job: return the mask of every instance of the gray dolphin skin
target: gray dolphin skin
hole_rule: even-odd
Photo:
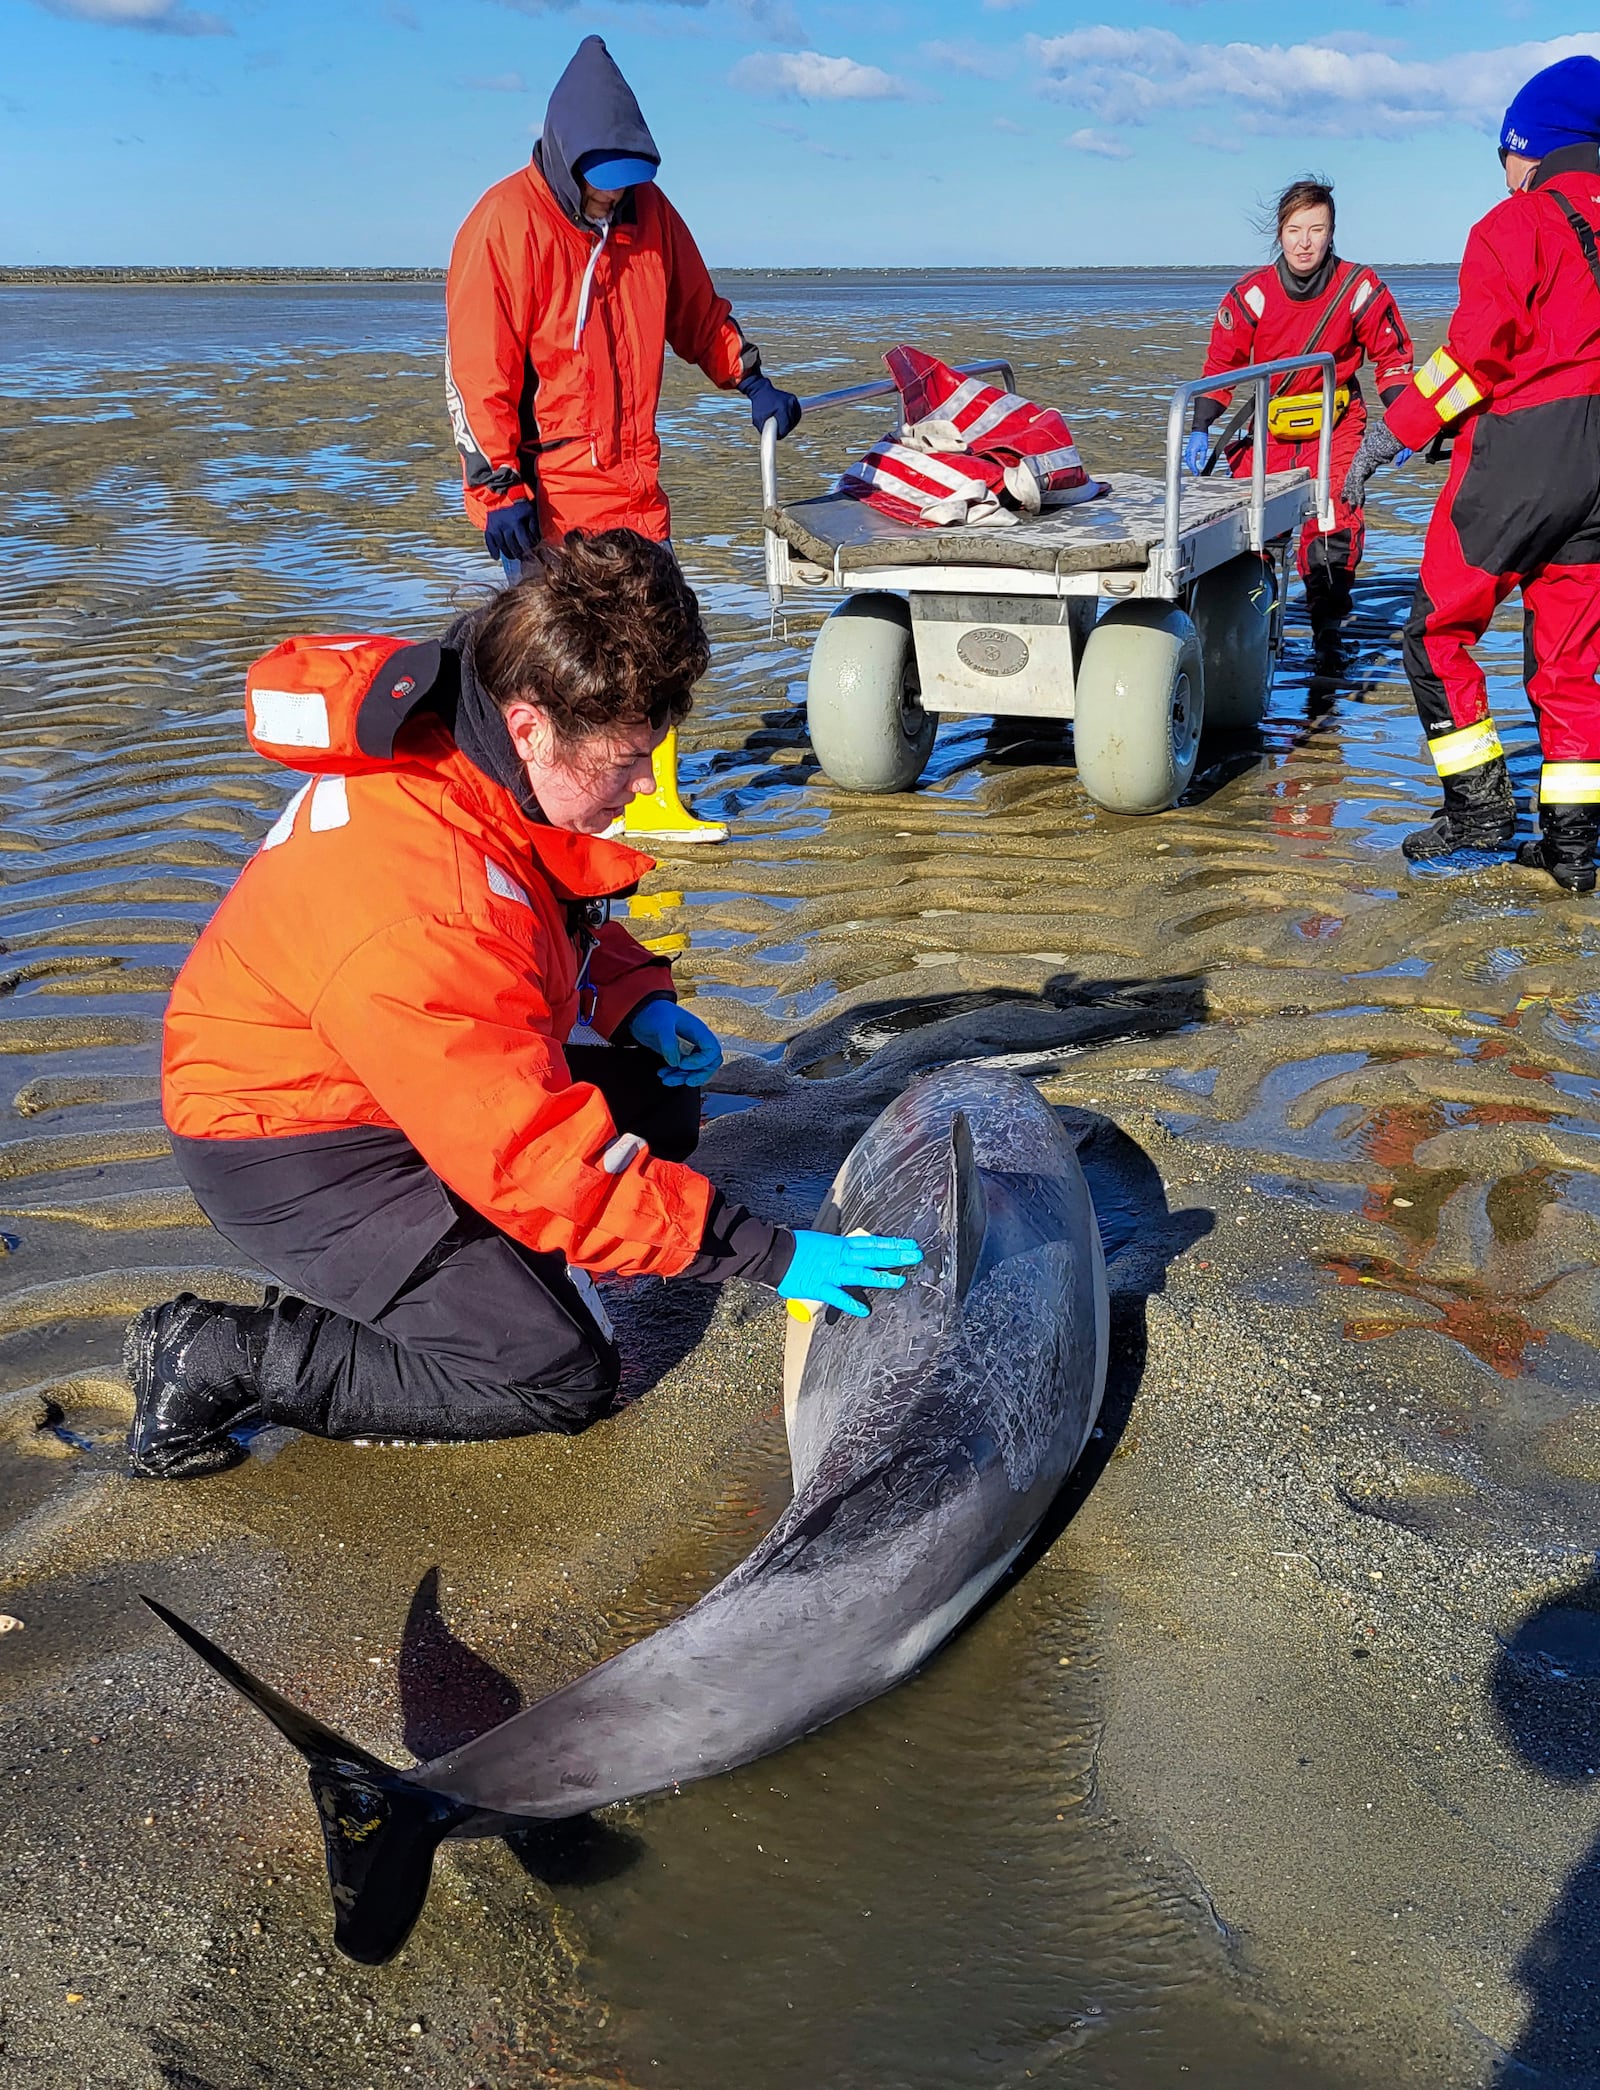
[[[255,1704],[306,1757],[326,1840],[339,1948],[372,1965],[398,1952],[421,1911],[439,1841],[502,1834],[528,1818],[560,1818],[707,1777],[774,1751],[897,1685],[943,1643],[1017,1558],[1081,1453],[1099,1410],[1107,1361],[1108,1307],[1103,1255],[1088,1188],[1069,1137],[1031,1084],[1007,1073],[969,1065],[922,1078],[882,1113],[851,1152],[821,1210],[819,1227],[915,1237],[926,1253],[902,1291],[879,1293],[866,1320],[835,1313],[791,1327],[785,1396],[795,1495],[774,1528],[739,1566],[681,1617],[462,1747],[405,1772],[392,1768],[302,1713],[167,1609],[151,1605],[191,1648]]]

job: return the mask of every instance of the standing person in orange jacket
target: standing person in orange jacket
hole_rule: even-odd
[[[175,983],[164,1028],[163,1109],[179,1168],[214,1227],[283,1286],[257,1308],[180,1296],[137,1317],[125,1350],[136,1403],[129,1448],[136,1472],[174,1479],[218,1471],[246,1455],[231,1431],[269,1421],[329,1437],[484,1438],[582,1429],[611,1409],[620,1360],[589,1272],[753,1280],[860,1315],[859,1289],[897,1287],[922,1254],[914,1243],[790,1230],[755,1219],[685,1163],[699,1136],[698,1090],[722,1059],[714,1033],[675,1001],[670,968],[608,917],[610,899],[633,888],[652,860],[599,836],[650,778],[652,753],[708,664],[698,606],[668,549],[625,531],[540,549],[527,577],[429,643],[352,637],[291,639],[256,665],[247,682],[250,737],[258,750],[310,775],[216,912]]]
[[[585,38],[551,94],[544,127],[529,164],[488,190],[469,215],[454,243],[447,280],[446,401],[463,468],[467,514],[508,569],[568,531],[628,528],[662,541],[670,536],[670,510],[659,480],[660,448],[656,420],[666,347],[699,366],[716,386],[745,394],[756,429],[773,420],[781,439],[800,422],[800,401],[763,375],[759,354],[717,292],[691,234],[656,182],[661,157],[631,89],[598,35]],[[721,839],[724,831],[693,820],[677,797],[675,735],[658,756],[649,819],[629,818],[631,832],[674,832],[684,839]]]
[[[1440,811],[1401,843],[1411,860],[1440,858],[1462,848],[1504,849],[1514,840],[1517,815],[1510,777],[1489,707],[1484,672],[1471,651],[1501,604],[1520,587],[1524,603],[1528,695],[1537,716],[1544,759],[1539,794],[1540,838],[1522,845],[1518,859],[1576,892],[1594,891],[1600,827],[1600,59],[1579,55],[1546,68],[1524,85],[1506,112],[1499,145],[1508,195],[1472,228],[1463,256],[1458,301],[1445,342],[1363,441],[1344,491],[1359,503],[1372,471],[1448,431],[1454,433],[1449,475],[1429,525],[1403,647],[1408,677],[1444,795]]]
[[[1333,530],[1323,532],[1315,515],[1307,519],[1296,556],[1319,666],[1338,667],[1342,623],[1352,607],[1352,582],[1364,549],[1364,521],[1360,507],[1342,500],[1342,484],[1366,426],[1366,409],[1357,373],[1369,362],[1379,399],[1386,406],[1400,395],[1413,374],[1412,342],[1393,295],[1373,269],[1344,260],[1334,250],[1335,202],[1327,181],[1308,176],[1286,186],[1275,204],[1277,259],[1236,283],[1218,307],[1203,373],[1205,377],[1315,349],[1336,357],[1336,419],[1332,448]],[[1275,381],[1266,430],[1268,470],[1316,469],[1321,425],[1320,373],[1314,367]],[[1213,426],[1226,411],[1227,392],[1197,397],[1185,458],[1192,472],[1206,468]],[[1250,472],[1258,431],[1245,427],[1225,443],[1225,463],[1236,477]]]

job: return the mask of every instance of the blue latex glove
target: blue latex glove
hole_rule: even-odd
[[[535,503],[525,499],[491,511],[485,527],[485,543],[490,556],[496,559],[520,561],[532,557],[540,542]]]
[[[776,1291],[786,1300],[831,1306],[854,1317],[866,1317],[870,1308],[852,1295],[855,1290],[902,1289],[906,1279],[896,1271],[922,1263],[923,1252],[913,1240],[865,1235],[838,1236],[811,1230],[796,1230],[794,1256]]]
[[[1207,461],[1210,451],[1210,441],[1207,434],[1197,430],[1189,435],[1184,443],[1183,456],[1184,465],[1192,475],[1199,476]]]
[[[1398,467],[1404,466],[1411,460],[1415,453],[1411,448],[1402,448],[1396,455],[1392,461],[1393,466]]]
[[[627,1027],[633,1038],[668,1062],[658,1073],[662,1084],[670,1086],[703,1086],[723,1063],[723,1052],[714,1034],[704,1022],[671,1000],[649,1001],[633,1013]]]
[[[801,403],[797,396],[778,387],[765,375],[759,372],[740,383],[738,388],[750,403],[752,424],[759,433],[767,419],[776,420],[779,440],[788,436],[800,422],[802,415]]]

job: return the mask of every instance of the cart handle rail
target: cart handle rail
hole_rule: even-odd
[[[885,378],[866,383],[824,392],[799,401],[802,415],[809,418],[818,413],[898,394],[900,389],[893,379]],[[777,507],[777,423],[770,418],[761,428],[760,449],[762,496],[764,509],[769,510]],[[998,374],[1004,377],[1007,391],[1015,390],[1014,373],[1009,361],[990,360],[962,366],[955,374],[964,377]]]
[[[1265,549],[1264,522],[1267,443],[1259,438],[1266,427],[1271,378],[1313,368],[1320,372],[1322,411],[1315,482],[1316,513],[1321,530],[1332,530],[1335,520],[1331,495],[1331,457],[1334,416],[1336,360],[1331,352],[1312,352],[1296,358],[1282,358],[1180,383],[1173,391],[1168,411],[1165,474],[1163,580],[1175,590],[1183,578],[1184,565],[1180,543],[1184,429],[1189,401],[1199,396],[1223,390],[1233,392],[1250,383],[1254,396],[1249,545],[1256,553]]]

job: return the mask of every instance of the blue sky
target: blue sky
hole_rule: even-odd
[[[1261,198],[1309,166],[1330,173],[1339,188],[1342,250],[1379,261],[1456,260],[1467,225],[1500,194],[1494,144],[1503,102],[1531,70],[1600,40],[1551,0],[1347,0],[1336,30],[1305,30],[1303,10],[1206,0],[775,0],[211,0],[0,0],[0,262],[439,265],[470,202],[531,149],[549,86],[583,33],[600,31],[631,78],[664,153],[663,180],[714,265],[1236,263],[1261,251],[1250,220]]]

